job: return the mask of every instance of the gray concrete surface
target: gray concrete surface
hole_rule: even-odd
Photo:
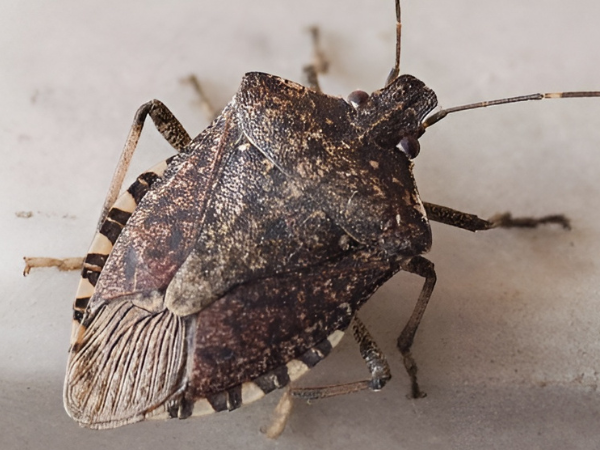
[[[61,0],[29,2],[5,0],[0,7],[0,147],[1,245],[0,259],[0,449],[279,449],[325,448],[330,449],[591,449],[599,447],[600,285],[598,266],[600,250],[600,100],[555,100],[470,112],[443,120],[421,139],[422,153],[416,161],[416,176],[423,199],[486,216],[505,210],[521,215],[563,212],[574,221],[571,233],[550,227],[534,231],[497,231],[475,234],[434,224],[434,248],[430,255],[438,270],[438,284],[414,347],[427,399],[407,400],[408,382],[393,344],[417,296],[421,280],[400,273],[376,294],[361,315],[390,359],[395,378],[381,393],[364,393],[307,404],[298,403],[287,429],[277,442],[267,441],[258,431],[268,420],[277,396],[236,411],[196,420],[143,423],[103,432],[80,429],[62,410],[61,388],[70,328],[70,307],[79,275],[48,270],[21,277],[23,255],[67,257],[84,254],[93,234],[100,207],[135,109],[153,97],[165,102],[193,135],[207,125],[191,89],[179,80],[195,72],[214,104],[223,106],[234,93],[244,71],[260,70],[296,80],[311,51],[304,28],[315,23],[323,28],[323,45],[331,61],[331,71],[322,81],[325,92],[344,96],[356,88],[371,91],[381,87],[394,58],[394,21],[392,0],[221,1],[122,1],[84,2]],[[600,3],[588,0],[554,1],[407,0],[403,2],[404,36],[402,71],[419,77],[435,90],[443,107],[539,91],[599,89]],[[351,340],[345,339],[335,353],[301,381],[307,386],[353,380],[367,374]],[[148,126],[132,175],[171,154],[168,147]],[[18,212],[32,212],[30,218],[18,217]]]

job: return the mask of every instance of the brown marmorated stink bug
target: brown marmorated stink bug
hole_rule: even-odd
[[[600,96],[600,92],[536,94],[446,109],[430,115],[437,102],[435,94],[417,78],[400,74],[400,4],[396,1],[397,33],[396,61],[384,88],[372,94],[355,90],[346,100],[322,94],[316,79],[325,66],[314,31],[316,63],[305,68],[309,88],[265,73],[246,73],[235,96],[208,128],[193,140],[165,106],[155,99],[139,108],[100,217],[98,231],[83,264],[82,276],[74,305],[73,328],[64,393],[65,410],[82,426],[103,430],[151,418],[184,418],[237,408],[287,385],[268,435],[274,437],[283,431],[293,398],[316,399],[369,389],[380,390],[392,376],[385,358],[355,313],[385,281],[402,269],[426,279],[413,312],[397,343],[410,379],[412,397],[423,397],[410,347],[436,282],[433,264],[422,256],[431,246],[430,220],[473,231],[504,227],[533,227],[550,222],[568,228],[569,222],[563,215],[516,219],[505,213],[489,220],[421,201],[412,173],[413,159],[419,154],[419,138],[427,128],[453,112],[513,102],[551,98]],[[294,388],[290,384],[328,355],[350,326],[372,378],[342,385],[312,388]],[[124,193],[118,195],[147,115],[178,153],[142,174]],[[30,266],[53,263],[30,259]]]

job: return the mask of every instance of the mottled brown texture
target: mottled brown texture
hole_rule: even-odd
[[[405,155],[386,140],[408,136],[417,137],[421,130],[419,121],[436,102],[433,93],[414,77],[404,76],[385,89],[375,93],[356,110],[343,99],[318,93],[292,82],[263,73],[250,73],[245,76],[239,91],[230,106],[238,116],[238,123],[245,136],[235,144],[212,191],[204,225],[194,249],[175,275],[167,291],[166,306],[179,315],[192,314],[214,301],[233,287],[254,279],[317,265],[346,251],[352,251],[352,243],[382,248],[390,254],[413,255],[426,252],[430,245],[430,232],[412,174],[412,164]],[[376,114],[377,128],[366,120]],[[400,95],[407,95],[404,101],[392,102]]]
[[[373,94],[357,110],[342,99],[314,92],[297,84],[267,74],[251,73],[245,76],[238,94],[212,126],[198,137],[172,162],[163,179],[145,196],[121,233],[98,283],[91,307],[122,295],[167,289],[166,305],[181,316],[195,313],[235,286],[253,279],[317,264],[343,251],[340,240],[346,233],[360,244],[384,249],[388,253],[408,256],[426,252],[430,245],[430,232],[412,175],[412,162],[392,144],[407,135],[417,137],[420,132],[420,120],[435,104],[435,95],[419,81],[409,76],[403,76],[384,89]]]
[[[191,250],[199,231],[214,182],[222,168],[221,161],[227,154],[232,140],[236,140],[237,131],[231,124],[231,114],[226,110],[214,124],[195,139],[185,151],[173,160],[164,176],[141,201],[119,238],[100,278],[91,307],[96,307],[96,301],[101,302],[133,293],[165,289]]]
[[[292,182],[273,165],[254,147],[248,144],[235,149],[214,190],[206,217],[206,223],[211,225],[203,228],[193,250],[172,281],[167,292],[167,306],[179,314],[186,308],[188,314],[196,312],[203,306],[209,304],[235,286],[253,279],[266,277],[311,266],[350,250],[352,241],[340,246],[340,241],[345,233]]]
[[[245,381],[249,381],[290,361],[325,339],[334,331],[346,328],[355,312],[383,282],[390,278],[398,267],[380,254],[365,252],[356,252],[332,262],[282,275],[251,281],[231,291],[198,314],[193,365],[188,394],[195,398],[222,391]]]
[[[157,407],[184,418],[192,412],[192,401],[206,397],[217,410],[240,406],[240,383],[253,380],[277,387],[288,382],[285,364],[324,342],[333,331],[345,329],[360,306],[409,259],[430,249],[431,231],[412,174],[412,162],[396,145],[403,138],[417,139],[423,131],[420,121],[435,105],[435,94],[414,78],[405,75],[353,107],[343,99],[324,95],[271,75],[252,73],[245,75],[238,93],[213,124],[170,161],[164,175],[142,180],[131,188],[138,206],[129,217],[114,211],[102,228],[115,244],[103,267],[93,266],[95,289],[85,311],[76,344],[71,351],[64,399],[70,414],[85,426],[108,427],[138,421]],[[177,129],[164,122],[163,130]]]
[[[414,255],[427,251],[430,244],[428,237],[430,233],[412,174],[411,163],[405,155],[396,149],[398,142],[405,136],[419,137],[422,132],[420,121],[436,104],[435,94],[420,81],[411,76],[404,75],[385,88],[374,93],[356,109],[342,99],[321,94],[281,78],[261,73],[250,73],[245,76],[236,98],[239,105],[240,125],[250,141],[354,239],[363,244],[382,246],[394,254]],[[401,221],[396,220],[399,213]]]

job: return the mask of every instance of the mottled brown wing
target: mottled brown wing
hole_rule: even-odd
[[[256,279],[266,278],[282,272],[292,272],[320,264],[350,250],[353,242],[298,186],[295,182],[285,175],[258,150],[243,138],[230,155],[212,192],[202,229],[192,251],[174,276],[166,292],[165,303],[172,312],[184,316],[198,312],[235,287]]]
[[[94,291],[81,318],[76,321],[65,380],[64,401],[67,412],[84,427],[109,428],[141,420],[148,415],[168,408],[170,401],[178,396],[182,388],[182,377],[186,362],[186,319],[173,315],[163,304],[164,292],[174,274],[191,251],[202,224],[211,191],[222,168],[222,161],[233,146],[239,133],[227,107],[220,117],[173,160],[162,177],[143,197],[117,238],[96,283]]]
[[[185,395],[185,399],[196,400],[205,397],[209,398],[253,380],[266,394],[277,387],[283,387],[293,375],[276,377],[280,380],[273,386],[268,381],[271,377],[260,379],[270,372],[285,370],[288,363],[295,358],[300,358],[299,365],[310,368],[327,354],[304,359],[303,354],[320,343],[337,330],[345,330],[356,312],[373,293],[399,269],[398,263],[382,254],[366,250],[359,250],[307,269],[254,280],[232,290],[197,315],[194,350],[189,377],[190,383]]]
[[[137,293],[149,293],[165,289],[191,250],[202,226],[207,204],[225,159],[239,136],[239,131],[228,106],[214,124],[193,141],[171,164],[163,177],[142,200],[118,238],[99,278],[94,296],[90,302],[90,310],[103,303],[122,296]]]

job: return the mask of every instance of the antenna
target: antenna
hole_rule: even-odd
[[[395,0],[396,12],[396,55],[395,64],[393,68],[390,72],[387,78],[386,82],[386,86],[392,82],[399,76],[400,70],[400,64],[401,42],[401,27],[402,29],[401,20],[401,13],[400,0]]]
[[[547,93],[539,93],[520,96],[512,97],[489,101],[485,101],[459,106],[441,110],[428,117],[422,124],[424,128],[426,128],[436,123],[444,118],[449,114],[462,111],[512,103],[536,100],[563,98],[575,98],[600,97],[600,91],[573,91],[571,92]]]

